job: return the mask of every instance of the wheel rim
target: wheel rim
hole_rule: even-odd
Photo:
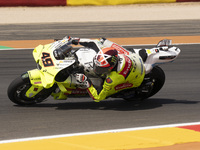
[[[18,102],[25,104],[32,104],[37,102],[35,97],[31,98],[29,98],[26,96],[26,92],[31,86],[31,84],[24,84],[19,87],[17,89],[15,93],[15,97]]]

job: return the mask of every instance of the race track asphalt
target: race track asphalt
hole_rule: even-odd
[[[104,130],[125,128],[140,127],[155,125],[171,124],[176,123],[195,122],[199,122],[200,105],[199,100],[200,78],[200,44],[185,44],[183,45],[177,45],[182,51],[180,55],[175,62],[161,66],[166,74],[166,82],[162,90],[156,95],[139,105],[127,102],[121,99],[111,99],[98,103],[93,102],[91,98],[73,99],[69,99],[66,101],[55,101],[50,97],[48,101],[29,107],[20,107],[10,102],[6,94],[7,88],[11,81],[25,71],[35,68],[35,63],[33,59],[31,50],[16,50],[0,51],[0,76],[1,80],[0,89],[1,102],[0,116],[1,120],[0,129],[0,140],[41,136],[83,132]],[[104,29],[101,24],[80,24],[75,27],[70,24],[38,25],[33,26],[29,25],[12,25],[8,26],[0,25],[1,41],[10,40],[28,40],[60,38],[69,34],[73,36],[94,38],[102,36],[109,37],[141,37],[185,35],[199,35],[200,28],[198,19],[191,21],[145,22],[138,22],[116,23],[116,28],[113,28],[112,24],[107,23]],[[151,48],[153,45],[145,45],[146,48]]]

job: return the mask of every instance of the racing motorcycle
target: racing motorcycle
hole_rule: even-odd
[[[33,51],[33,56],[37,65],[37,69],[30,70],[24,73],[20,76],[12,81],[7,90],[7,93],[10,100],[16,104],[24,106],[39,103],[45,100],[50,96],[57,100],[65,100],[71,97],[76,97],[80,98],[89,96],[87,92],[86,88],[76,81],[75,74],[81,72],[87,75],[90,79],[95,87],[99,90],[101,89],[103,84],[104,78],[96,75],[93,71],[93,58],[97,52],[90,48],[86,47],[72,48],[72,41],[65,39],[61,40],[58,40],[53,43],[45,45],[40,45],[36,47]],[[112,47],[116,47],[122,53],[136,53],[141,56],[142,61],[143,59],[145,70],[145,75],[144,79],[142,83],[139,87],[135,88],[126,89],[108,97],[115,98],[122,98],[128,101],[134,101],[143,100],[148,98],[156,94],[163,86],[165,82],[165,73],[158,65],[174,61],[180,53],[180,49],[171,45],[171,40],[166,39],[159,42],[156,47],[149,49],[126,49],[106,39],[107,44]],[[65,56],[62,58],[57,58],[55,51],[62,52]],[[125,84],[123,86],[127,87]]]

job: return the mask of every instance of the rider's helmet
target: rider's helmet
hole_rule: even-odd
[[[109,47],[105,48],[104,48],[98,52],[95,56],[93,60],[93,68],[95,73],[100,75],[108,73],[115,67],[118,61],[118,52],[115,48]]]

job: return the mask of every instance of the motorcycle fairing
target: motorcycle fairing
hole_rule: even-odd
[[[75,63],[75,61],[74,59],[69,57],[63,60],[56,60],[53,54],[53,49],[51,48],[51,44],[46,44],[48,45],[40,45],[36,47],[33,51],[33,56],[37,64],[39,64],[40,68],[39,69],[29,70],[28,72],[30,83],[33,85],[27,90],[26,95],[28,97],[33,97],[37,94],[44,88],[48,88],[52,87],[55,83],[55,78],[56,76],[59,72],[60,71]],[[67,92],[65,87],[63,87],[62,83],[57,83],[60,89],[62,89],[62,92]]]
[[[33,85],[27,90],[26,95],[27,97],[31,98],[37,95],[43,88],[44,87]]]
[[[80,48],[76,53],[76,54],[78,58],[79,63],[80,61],[80,65],[84,66],[84,70],[86,74],[87,73],[89,75],[96,76],[96,75],[93,70],[93,60],[94,56],[98,53],[94,50],[89,48]]]
[[[26,96],[30,98],[33,97],[39,93],[43,88],[43,86],[41,80],[40,74],[38,69],[35,69],[27,71],[29,78],[30,82],[32,86],[27,90],[26,95]]]
[[[49,88],[53,86],[55,82],[55,78],[58,73],[59,72],[64,69],[75,63],[75,62],[74,58],[67,57],[63,60],[56,60],[53,54],[53,50],[55,49],[52,49],[51,44],[46,44],[48,45],[40,45],[33,50],[33,56],[36,62],[37,63],[38,63],[41,68],[40,67],[39,75],[41,79],[41,82],[44,88]]]

